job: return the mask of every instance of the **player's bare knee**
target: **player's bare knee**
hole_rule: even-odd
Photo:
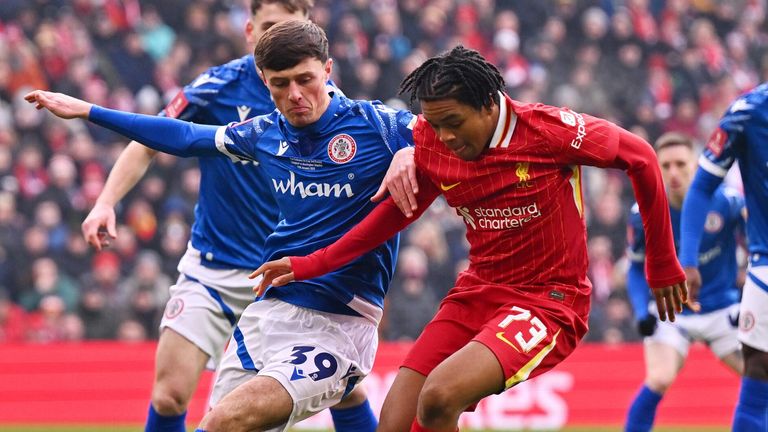
[[[152,394],[152,405],[159,414],[166,416],[173,416],[182,414],[186,411],[189,400],[180,393],[170,389],[164,388],[154,390]]]
[[[429,427],[431,422],[443,419],[452,416],[455,411],[459,411],[461,408],[457,406],[457,401],[454,393],[445,387],[434,385],[430,385],[427,383],[420,394],[418,403],[419,407],[418,411],[419,415],[419,419],[422,425]]]
[[[674,381],[675,375],[671,373],[663,373],[661,374],[657,374],[653,376],[649,376],[646,381],[646,386],[656,393],[663,394],[667,391]]]
[[[357,387],[348,395],[332,408],[335,409],[346,409],[358,406],[365,402],[367,398],[365,391],[361,387]]]
[[[246,432],[252,429],[243,424],[229,411],[220,407],[215,407],[206,414],[199,427],[207,432]]]

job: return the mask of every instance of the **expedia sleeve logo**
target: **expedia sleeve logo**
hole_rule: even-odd
[[[562,122],[568,126],[577,128],[577,133],[575,138],[571,141],[570,146],[576,149],[580,148],[586,135],[586,131],[585,120],[581,114],[571,111],[560,110],[560,118]]]
[[[560,113],[560,117],[562,122],[567,125],[572,127],[576,126],[576,119],[573,113],[561,110]]]

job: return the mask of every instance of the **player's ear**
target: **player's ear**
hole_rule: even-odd
[[[256,68],[258,76],[260,77],[262,81],[266,84],[266,79],[265,77],[262,69]]]
[[[254,38],[254,34],[255,26],[252,20],[248,19],[245,26],[244,32],[246,40],[249,46],[254,47],[257,41]]]
[[[333,59],[329,57],[325,64],[324,69],[327,75],[328,75],[328,79],[330,79],[332,73],[333,65]]]

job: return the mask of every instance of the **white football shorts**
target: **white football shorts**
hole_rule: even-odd
[[[328,313],[296,306],[276,299],[267,299],[249,305],[243,314],[223,358],[211,396],[210,406],[215,406],[217,402],[239,385],[257,376],[269,376],[280,382],[293,399],[293,410],[288,422],[271,431],[285,431],[294,424],[336,404],[356,386],[372,370],[378,343],[377,326],[367,318]]]
[[[735,303],[730,306],[707,313],[697,314],[676,315],[676,322],[658,321],[658,326],[654,334],[644,339],[645,343],[655,342],[664,344],[672,347],[685,358],[687,356],[690,345],[693,341],[700,341],[706,343],[710,349],[718,358],[722,358],[729,354],[739,350],[740,346],[737,336],[737,324],[739,309],[739,304]],[[653,302],[648,309],[658,317],[658,312]]]
[[[161,332],[166,326],[190,341],[211,357],[208,367],[213,370],[219,362],[236,323],[245,308],[256,300],[252,289],[259,281],[247,279],[252,270],[236,269],[213,269],[201,265],[200,252],[190,246],[178,265],[180,275],[175,285],[170,288],[170,298],[166,306],[160,326]]]
[[[744,344],[764,352],[768,352],[768,266],[756,266],[749,269],[743,291],[742,296],[738,336],[740,341]]]

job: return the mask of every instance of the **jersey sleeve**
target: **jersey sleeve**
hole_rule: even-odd
[[[417,176],[420,192],[417,196],[418,209],[411,219],[405,216],[390,197],[377,206],[365,218],[333,244],[302,257],[289,257],[294,274],[295,280],[305,280],[314,278],[332,271],[342,266],[379,245],[390,238],[420,217],[439,195],[439,190],[430,183],[424,176],[417,172]]]
[[[627,255],[630,262],[643,264],[645,261],[645,236],[642,221],[639,210],[639,206],[636,202],[631,209],[627,229]]]
[[[160,113],[160,115],[187,121],[193,121],[208,104],[218,96],[221,89],[229,81],[221,76],[222,66],[217,66],[207,70],[196,78],[189,84],[182,88],[165,108]]]
[[[215,139],[216,148],[222,154],[230,158],[233,162],[254,161],[258,160],[257,144],[264,134],[266,130],[277,122],[277,111],[268,115],[255,117],[240,123],[233,123],[227,126],[219,127],[216,132]]]
[[[198,106],[190,104],[189,98],[185,92],[185,89],[181,89],[176,95],[165,107],[158,115],[183,120],[190,121],[199,110]]]
[[[627,254],[629,262],[627,274],[627,286],[628,296],[634,312],[636,319],[642,319],[646,317],[648,313],[648,304],[650,300],[650,291],[644,275],[645,251],[645,237],[638,204],[634,204],[630,213],[627,230],[628,244]]]
[[[705,214],[698,209],[710,207],[714,192],[723,181],[726,174],[735,161],[738,148],[744,145],[744,137],[745,125],[752,117],[752,112],[755,107],[747,101],[746,97],[741,97],[735,101],[721,119],[718,128],[712,133],[702,154],[699,158],[699,166],[685,199],[681,219],[680,261],[685,266],[697,266],[699,260],[697,255],[706,218]]]
[[[374,124],[379,130],[385,143],[389,148],[392,154],[403,148],[414,145],[413,130],[417,117],[409,111],[405,110],[396,110],[377,101],[370,104]]]
[[[745,124],[752,116],[753,106],[741,97],[735,101],[721,119],[717,128],[711,135],[702,154],[699,159],[700,168],[717,177],[724,178],[730,168],[736,160],[736,149],[743,144],[743,133],[745,129]]]
[[[545,147],[549,150],[556,163],[606,167],[614,160],[618,150],[619,142],[619,128],[611,122],[588,115],[575,112],[567,108],[561,108],[542,106],[538,111],[538,119],[536,123],[543,138]]]
[[[89,114],[88,120],[96,124],[114,131],[153,149],[182,157],[205,157],[218,155],[215,139],[217,132],[217,126],[201,125],[164,117],[143,115],[108,109],[93,104]]]
[[[723,199],[726,200],[728,220],[735,228],[738,235],[741,236],[745,235],[746,229],[746,209],[744,196],[736,189],[729,187],[724,187],[722,190]]]
[[[616,127],[619,133],[618,148],[614,160],[605,166],[625,170],[630,179],[637,202],[645,236],[646,257],[645,265],[648,284],[653,288],[661,288],[682,282],[686,279],[677,258],[669,208],[660,169],[653,148],[641,138],[623,129]]]

